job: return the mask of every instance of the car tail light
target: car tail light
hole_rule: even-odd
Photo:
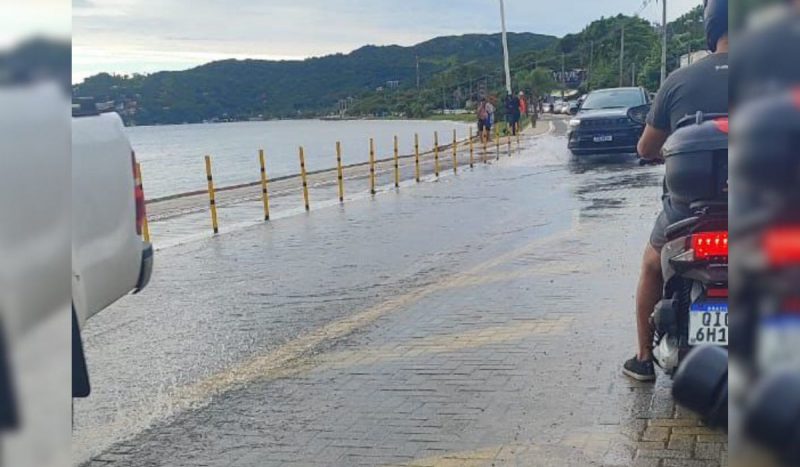
[[[142,235],[144,222],[146,213],[144,194],[134,151],[131,151],[132,166],[134,181],[134,192],[136,211],[136,231],[138,235]]]
[[[715,258],[728,259],[728,231],[717,231],[715,232],[704,232],[691,235],[691,244],[695,260],[706,260]]]
[[[766,232],[763,238],[763,248],[768,264],[773,267],[787,266],[800,264],[800,227],[783,227],[770,230]]]
[[[720,131],[726,134],[730,133],[729,132],[729,120],[727,117],[713,119],[715,127]]]

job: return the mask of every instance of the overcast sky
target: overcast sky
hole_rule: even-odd
[[[54,38],[63,39],[68,39],[71,32],[71,11],[70,0],[10,0],[2,2],[2,14],[0,14],[0,49],[4,49],[12,46],[23,40],[35,35],[43,35]]]
[[[390,44],[411,45],[441,35],[498,32],[499,28],[499,0],[73,0],[73,82],[101,71],[126,73],[184,69],[214,60],[229,58],[297,59],[340,52],[347,53],[365,44],[385,45]],[[652,0],[645,8],[642,0],[505,0],[508,29],[561,36],[579,31],[588,23],[603,16],[640,13],[646,20],[659,21],[661,5]],[[670,0],[668,16],[671,21],[703,1],[699,0]]]

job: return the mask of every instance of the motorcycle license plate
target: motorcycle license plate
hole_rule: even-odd
[[[800,368],[800,355],[796,350],[800,344],[800,316],[791,312],[762,319],[758,329],[757,350],[759,364],[765,368],[787,368],[795,370]]]
[[[611,135],[602,135],[598,136],[594,136],[593,141],[596,142],[609,142],[613,141],[613,136]]]
[[[728,346],[728,303],[719,301],[721,302],[699,302],[692,304],[689,314],[689,344],[693,346],[705,345]]]

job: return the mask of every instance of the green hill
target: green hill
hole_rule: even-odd
[[[338,54],[298,61],[230,60],[214,62],[183,71],[161,72],[149,75],[115,76],[104,73],[93,76],[73,88],[74,96],[90,96],[105,101],[113,101],[127,123],[139,125],[261,118],[296,118],[320,116],[336,112],[341,101],[346,101],[349,116],[387,116],[424,117],[442,110],[464,108],[478,92],[501,97],[505,91],[500,35],[469,34],[460,36],[439,37],[410,47],[368,45],[347,54]],[[582,31],[560,38],[529,33],[509,33],[510,60],[514,90],[524,89],[528,95],[542,95],[562,88],[553,74],[561,70],[585,70],[589,78],[578,85],[579,92],[605,87],[636,84],[655,92],[660,80],[661,49],[659,28],[640,17],[619,15],[591,22]],[[688,51],[705,48],[700,6],[668,24],[668,72],[678,67],[680,56]],[[620,68],[620,45],[623,28],[625,32],[624,60]],[[420,62],[420,90],[416,85],[416,57]]]
[[[446,70],[468,63],[481,63],[493,69],[501,65],[501,40],[499,34],[487,35],[471,34],[460,36],[440,37],[410,47],[392,46],[365,46],[347,54],[338,54],[299,61],[229,60],[213,62],[184,71],[160,72],[148,75],[116,76],[103,73],[88,78],[72,88],[75,96],[90,96],[102,100],[113,100],[128,123],[145,124],[194,122],[215,119],[241,119],[257,117],[298,117],[324,114],[337,109],[339,100],[370,93],[392,81],[399,82],[400,89],[416,89],[416,57],[419,56],[421,81],[427,82],[434,76]],[[550,47],[558,41],[555,37],[529,33],[511,33],[508,45],[516,54]]]

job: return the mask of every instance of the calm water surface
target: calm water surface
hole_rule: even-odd
[[[142,167],[143,181],[148,199],[177,193],[205,189],[206,183],[203,155],[212,155],[215,184],[222,186],[259,180],[258,149],[264,148],[267,159],[267,172],[271,178],[299,173],[298,146],[304,146],[307,170],[312,171],[335,167],[335,142],[342,141],[344,165],[368,161],[369,138],[375,138],[377,158],[391,157],[393,149],[393,136],[398,135],[401,154],[413,154],[414,133],[419,134],[421,151],[432,148],[435,130],[439,132],[440,144],[449,144],[452,140],[452,132],[456,129],[459,140],[466,137],[470,125],[464,123],[408,120],[376,121],[362,120],[346,121],[286,120],[282,121],[130,127],[126,129]]]

